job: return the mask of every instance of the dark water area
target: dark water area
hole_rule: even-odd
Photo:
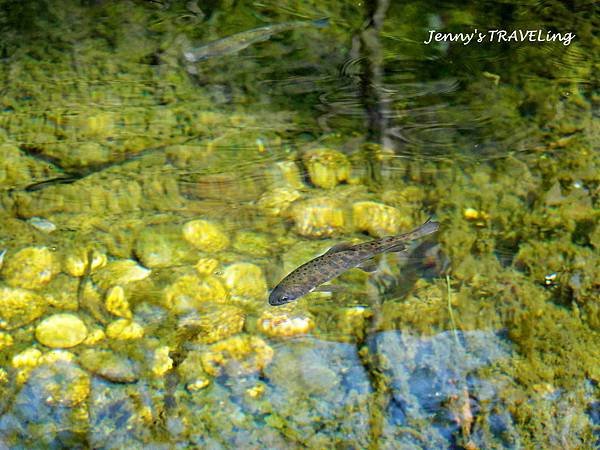
[[[0,0],[0,448],[304,448],[439,449],[598,448],[600,441],[600,246],[599,7],[592,1],[464,2],[392,1],[206,1]],[[439,231],[399,252],[376,257],[374,271],[352,269],[332,281],[327,292],[314,292],[283,306],[269,306],[268,294],[286,274],[341,242],[354,244],[410,231],[430,218],[440,223]]]

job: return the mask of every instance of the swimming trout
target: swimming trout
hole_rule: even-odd
[[[251,30],[242,32],[214,41],[193,49],[184,52],[184,58],[190,62],[197,62],[211,57],[235,53],[255,43],[266,41],[271,38],[274,34],[306,26],[311,26],[323,27],[328,25],[328,18],[309,21],[300,21],[288,22],[261,27]]]
[[[399,252],[406,251],[410,242],[435,232],[439,229],[439,223],[428,220],[421,226],[407,233],[395,236],[391,236],[355,245],[344,243],[336,245],[323,254],[299,267],[286,276],[272,291],[269,296],[269,304],[275,306],[290,302],[314,290],[322,284],[338,276],[349,269],[360,266],[378,254],[389,252]]]

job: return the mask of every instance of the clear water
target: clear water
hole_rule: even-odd
[[[600,441],[600,253],[597,6],[592,2],[322,2],[3,1],[0,11],[0,255],[0,448],[596,448]],[[333,293],[312,293],[285,307],[268,306],[267,293],[285,274],[338,242],[358,242],[417,227],[430,216],[441,223],[440,231],[407,253],[385,255],[374,273],[353,270],[334,281]],[[183,57],[186,51],[229,36],[217,54],[192,64]],[[431,32],[470,33],[485,33],[483,42],[427,42]],[[534,31],[528,38],[489,42],[489,30]],[[284,23],[286,29],[263,29],[264,36],[242,49],[240,33]],[[328,17],[328,27],[307,22]],[[56,314],[69,314],[57,326]]]

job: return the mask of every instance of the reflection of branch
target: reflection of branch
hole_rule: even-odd
[[[390,102],[383,88],[383,58],[379,36],[389,4],[389,0],[366,0],[366,6],[367,10],[366,25],[359,35],[360,42],[361,62],[362,69],[360,77],[360,91],[362,102],[366,112],[368,122],[367,127],[369,140],[380,144],[385,147],[390,147],[387,136],[388,120],[390,116],[389,109]],[[369,160],[371,181],[380,182],[380,172],[379,163],[371,156]]]

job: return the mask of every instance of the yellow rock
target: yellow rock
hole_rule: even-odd
[[[224,268],[223,277],[226,286],[229,290],[232,296],[261,299],[266,298],[267,292],[267,284],[262,269],[257,265],[249,263],[236,263]]]
[[[83,343],[86,345],[94,345],[100,342],[106,338],[106,335],[102,329],[95,329],[91,331],[90,331],[87,336]]]
[[[285,187],[287,188],[278,188],[263,194],[257,202],[257,206],[264,211],[267,215],[274,216],[280,215],[296,200],[300,198],[301,194],[297,190]]]
[[[295,225],[294,230],[300,235],[319,238],[332,236],[341,232],[344,230],[345,222],[343,209],[341,203],[335,200],[325,197],[306,200],[295,204],[292,209],[292,215]]]
[[[150,276],[151,270],[140,266],[136,261],[129,259],[124,259],[110,262],[104,267],[92,275],[92,279],[103,289],[107,289],[115,285],[120,285],[142,280]]]
[[[186,389],[190,392],[196,392],[201,390],[208,386],[210,384],[210,380],[206,378],[201,378],[197,380],[195,380],[186,384]]]
[[[20,250],[13,255],[9,255],[5,257],[1,272],[1,276],[10,286],[31,289],[38,289],[49,283],[52,279],[60,270],[60,265],[52,252],[46,247],[27,247]]]
[[[249,374],[262,371],[271,361],[273,356],[273,349],[263,340],[255,336],[243,335],[232,337],[212,345],[209,350],[201,354],[202,366],[207,373],[213,376],[217,376],[225,372],[234,375],[240,375]]]
[[[302,189],[306,187],[302,181],[300,171],[295,162],[291,161],[281,161],[274,164],[271,171],[273,178],[273,185],[279,187],[295,189]]]
[[[68,348],[73,347],[83,342],[88,333],[87,328],[82,320],[74,314],[65,313],[55,314],[46,318],[38,324],[35,331],[36,339],[43,345],[54,348]]]
[[[144,336],[144,331],[143,327],[136,322],[125,319],[119,319],[107,325],[106,334],[109,338],[115,339],[124,340],[138,339]]]
[[[200,250],[208,252],[217,252],[223,250],[229,246],[229,237],[215,224],[205,220],[193,220],[185,224],[183,228],[183,237],[194,246]]]
[[[63,263],[64,270],[70,275],[74,277],[80,277],[84,275],[89,263],[89,258],[90,250],[83,248],[78,248],[66,256]],[[92,260],[90,266],[90,273],[100,268],[104,267],[107,263],[107,258],[106,254],[95,249],[91,251]]]
[[[41,356],[42,356],[42,352],[35,348],[29,348],[16,355],[12,359],[12,363],[13,367],[18,368],[29,368],[36,367]]]
[[[264,384],[258,384],[246,390],[246,395],[251,398],[255,399],[261,397],[264,393],[266,390],[266,388]]]
[[[46,305],[44,298],[33,292],[24,289],[4,287],[0,287],[0,329],[12,329],[20,327],[33,321],[42,315],[45,309]]]
[[[241,308],[231,305],[210,303],[206,303],[198,309],[198,314],[194,314],[187,318],[182,325],[191,326],[199,330],[197,337],[197,341],[201,343],[213,343],[238,333],[243,329],[245,318],[245,312]]]
[[[183,275],[177,279],[174,283],[167,287],[164,292],[165,306],[175,312],[183,312],[201,307],[203,303],[210,302],[222,303],[228,300],[227,292],[220,280],[215,277],[211,276],[200,277],[196,275]]]
[[[210,275],[214,274],[217,269],[219,265],[218,260],[211,258],[201,258],[194,266],[199,275],[204,276]]]
[[[412,225],[410,218],[402,215],[396,208],[376,202],[366,201],[353,203],[353,219],[356,230],[365,231],[375,237],[394,235],[399,233],[403,230],[408,230]]]
[[[163,346],[155,349],[153,358],[152,371],[156,376],[162,376],[173,367],[173,360],[169,356],[169,346]]]
[[[13,345],[13,337],[9,334],[4,332],[0,332],[0,350],[9,347]]]
[[[107,311],[116,316],[128,319],[132,319],[132,314],[129,303],[125,297],[125,291],[119,284],[110,288],[107,292],[105,300],[105,304]]]
[[[38,365],[45,364],[50,364],[55,363],[61,361],[67,362],[71,362],[75,360],[75,356],[72,352],[64,350],[53,350],[46,353],[41,356],[38,360]]]
[[[348,158],[342,153],[338,151],[330,149],[313,149],[304,153],[303,158],[303,162],[308,172],[311,181],[315,186],[329,189],[333,188],[342,181],[347,181],[350,176],[350,171],[351,167]]]
[[[314,321],[311,316],[305,313],[282,310],[273,310],[269,309],[264,311],[259,318],[257,322],[257,327],[260,332],[272,337],[287,337],[305,334],[314,328]]]
[[[490,217],[486,212],[480,211],[473,208],[465,208],[463,211],[463,217],[470,221],[474,221],[476,226],[485,226],[486,222]]]

